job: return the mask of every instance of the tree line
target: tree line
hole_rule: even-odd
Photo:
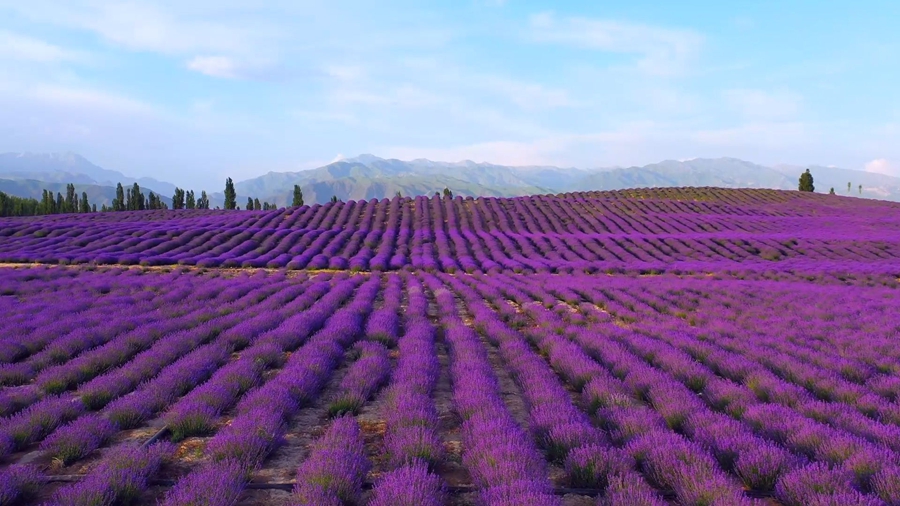
[[[31,216],[70,213],[86,213],[97,212],[96,204],[91,205],[86,192],[82,192],[80,198],[77,194],[74,184],[69,183],[64,197],[59,191],[54,196],[52,191],[44,189],[40,200],[29,197],[19,197],[0,192],[0,216]]]

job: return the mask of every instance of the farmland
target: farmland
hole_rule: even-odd
[[[124,504],[482,505],[732,505],[900,505],[900,297],[900,205],[798,192],[696,188],[599,192],[506,199],[397,198],[265,211],[153,211],[0,219],[0,476],[0,503]]]

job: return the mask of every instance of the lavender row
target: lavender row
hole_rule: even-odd
[[[729,202],[698,203],[687,189],[684,196],[650,192],[647,199],[635,200],[625,194],[597,193],[511,198],[429,198],[353,201],[248,214],[210,211],[190,213],[153,211],[112,215],[74,215],[0,220],[0,232],[6,241],[0,247],[0,259],[8,261],[164,265],[184,264],[205,267],[285,267],[295,269],[377,270],[410,268],[445,271],[592,272],[638,265],[647,269],[682,267],[702,270],[704,266],[748,266],[763,270],[774,261],[815,269],[829,262],[839,262],[847,270],[883,269],[900,254],[896,238],[887,232],[896,219],[892,204],[791,193],[770,194],[767,190],[740,190],[718,195]],[[858,232],[873,216],[881,220],[881,227],[868,227],[863,237]],[[799,220],[808,226],[796,227]]]
[[[245,395],[236,407],[237,414],[231,424],[220,431],[209,441],[206,451],[211,460],[180,479],[167,497],[165,504],[173,505],[192,504],[206,497],[218,497],[218,504],[231,504],[242,490],[251,473],[262,464],[265,458],[277,445],[288,421],[303,403],[311,401],[322,388],[337,366],[345,351],[361,334],[369,303],[375,296],[379,287],[379,279],[373,278],[360,286],[350,304],[336,311],[340,301],[335,301],[329,312],[320,312],[318,324],[326,324],[317,332],[296,352],[292,354],[278,375]],[[352,278],[344,282],[353,289],[359,282],[358,278]],[[215,475],[215,480],[204,479]]]
[[[453,397],[455,410],[462,419],[463,461],[479,491],[480,501],[488,505],[519,504],[561,504],[558,498],[553,495],[542,456],[523,429],[515,421],[499,395],[499,387],[484,348],[476,334],[457,317],[454,296],[435,278],[428,276],[423,279],[435,295],[451,356],[451,375],[453,382]]]

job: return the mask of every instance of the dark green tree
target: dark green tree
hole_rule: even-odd
[[[810,192],[814,192],[815,190],[813,177],[808,168],[804,173],[802,173],[799,179],[799,191]]]
[[[196,207],[196,202],[193,190],[191,190],[187,192],[185,202],[185,207],[188,209],[195,209]]]
[[[248,199],[245,210],[254,210],[254,204],[253,199],[252,197],[248,197]]]
[[[831,187],[829,193],[831,195],[835,195],[835,191],[833,187]]]
[[[398,198],[402,198],[402,195],[400,191],[397,191],[396,193],[396,197]]]
[[[172,209],[185,209],[185,190],[176,187],[172,200]]]
[[[293,195],[292,206],[297,207],[304,205],[303,195],[301,187],[298,185],[294,185],[293,191]]]
[[[852,184],[853,183],[849,182],[848,181],[847,188],[848,194],[851,190]]]
[[[122,211],[126,210],[126,201],[124,189],[121,183],[118,183],[116,189],[116,196],[113,202],[113,211]]]
[[[197,208],[200,209],[210,209],[210,203],[207,195],[205,191],[203,191],[202,190],[200,199],[197,202]]]
[[[446,198],[451,198],[452,200],[453,196],[452,192],[449,188],[445,187],[445,188],[443,191],[443,196]]]
[[[78,202],[77,197],[76,190],[74,184],[70,183],[66,186],[65,208],[60,212],[68,213],[72,213],[77,211]]]
[[[92,204],[91,212],[94,213],[98,212],[97,211],[97,207],[95,202],[94,204]],[[105,203],[104,206],[105,208]]]
[[[254,210],[262,210],[262,207],[260,202],[258,198],[255,198],[253,202],[253,206]],[[266,210],[268,210],[268,205],[265,207],[267,207]]]
[[[64,213],[66,208],[64,197],[61,193],[57,192],[56,203],[54,210],[54,214]]]
[[[333,195],[330,200],[331,203],[337,203],[338,201],[338,199],[336,195]]]
[[[79,211],[82,213],[87,213],[91,212],[91,208],[89,202],[88,197],[86,192],[82,192],[81,199],[80,207]]]
[[[229,176],[226,180],[224,195],[224,208],[227,210],[234,210],[237,208],[236,199],[236,194],[233,182]]]
[[[862,185],[860,184],[858,188],[859,188],[859,193],[861,196],[862,189]]]

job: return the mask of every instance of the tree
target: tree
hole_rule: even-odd
[[[185,191],[180,188],[176,188],[172,200],[172,209],[185,209]]]
[[[396,197],[398,198],[402,198],[402,195],[400,191],[397,191],[396,193]]]
[[[250,211],[254,210],[254,204],[253,199],[252,197],[248,197],[247,203],[245,209]]]
[[[830,195],[835,195],[835,191],[833,187],[832,186],[829,192]]]
[[[445,187],[445,188],[443,191],[443,196],[446,198],[451,198],[452,200],[453,196],[452,191],[447,187]]]
[[[116,196],[113,202],[112,211],[122,211],[126,210],[126,202],[124,190],[122,184],[118,182],[116,189]]]
[[[297,207],[304,205],[303,195],[302,190],[299,185],[294,185],[293,191],[293,195],[292,206]]]
[[[808,168],[804,173],[802,173],[799,179],[799,191],[810,192],[814,192],[815,189],[813,177]]]
[[[134,183],[128,193],[126,206],[128,210],[143,210],[147,207],[145,202],[145,198],[138,184]]]
[[[851,190],[851,186],[852,186],[851,182],[848,182],[847,184],[847,188],[848,194]]]
[[[200,199],[197,202],[197,208],[200,209],[209,209],[210,207],[210,203],[207,195],[205,191],[203,191],[202,190]]]
[[[70,183],[66,185],[65,208],[59,212],[68,213],[76,212],[78,204],[77,196],[74,184]]]
[[[82,192],[81,198],[80,211],[82,213],[87,213],[91,212],[91,208],[89,203],[87,194],[86,192]]]
[[[859,194],[861,195],[862,190],[862,186],[860,183],[859,188]]]
[[[258,198],[255,198],[253,202],[253,209],[258,211],[263,209],[260,202]],[[266,203],[266,209],[264,210],[268,210],[268,203]]]
[[[94,204],[92,204],[91,212],[94,213],[98,212],[97,211],[97,207],[95,202]],[[105,208],[105,203],[104,206]]]
[[[196,207],[196,202],[193,190],[187,192],[185,203],[185,207],[188,209],[195,209]]]
[[[333,195],[330,200],[331,203],[337,203],[338,201],[338,199],[336,195]]]
[[[224,208],[227,210],[234,210],[237,208],[236,199],[236,194],[233,182],[229,176],[226,180],[225,192],[224,193],[225,198],[224,203]]]
[[[57,192],[56,203],[54,210],[54,214],[64,213],[66,207],[64,198],[61,193]]]

